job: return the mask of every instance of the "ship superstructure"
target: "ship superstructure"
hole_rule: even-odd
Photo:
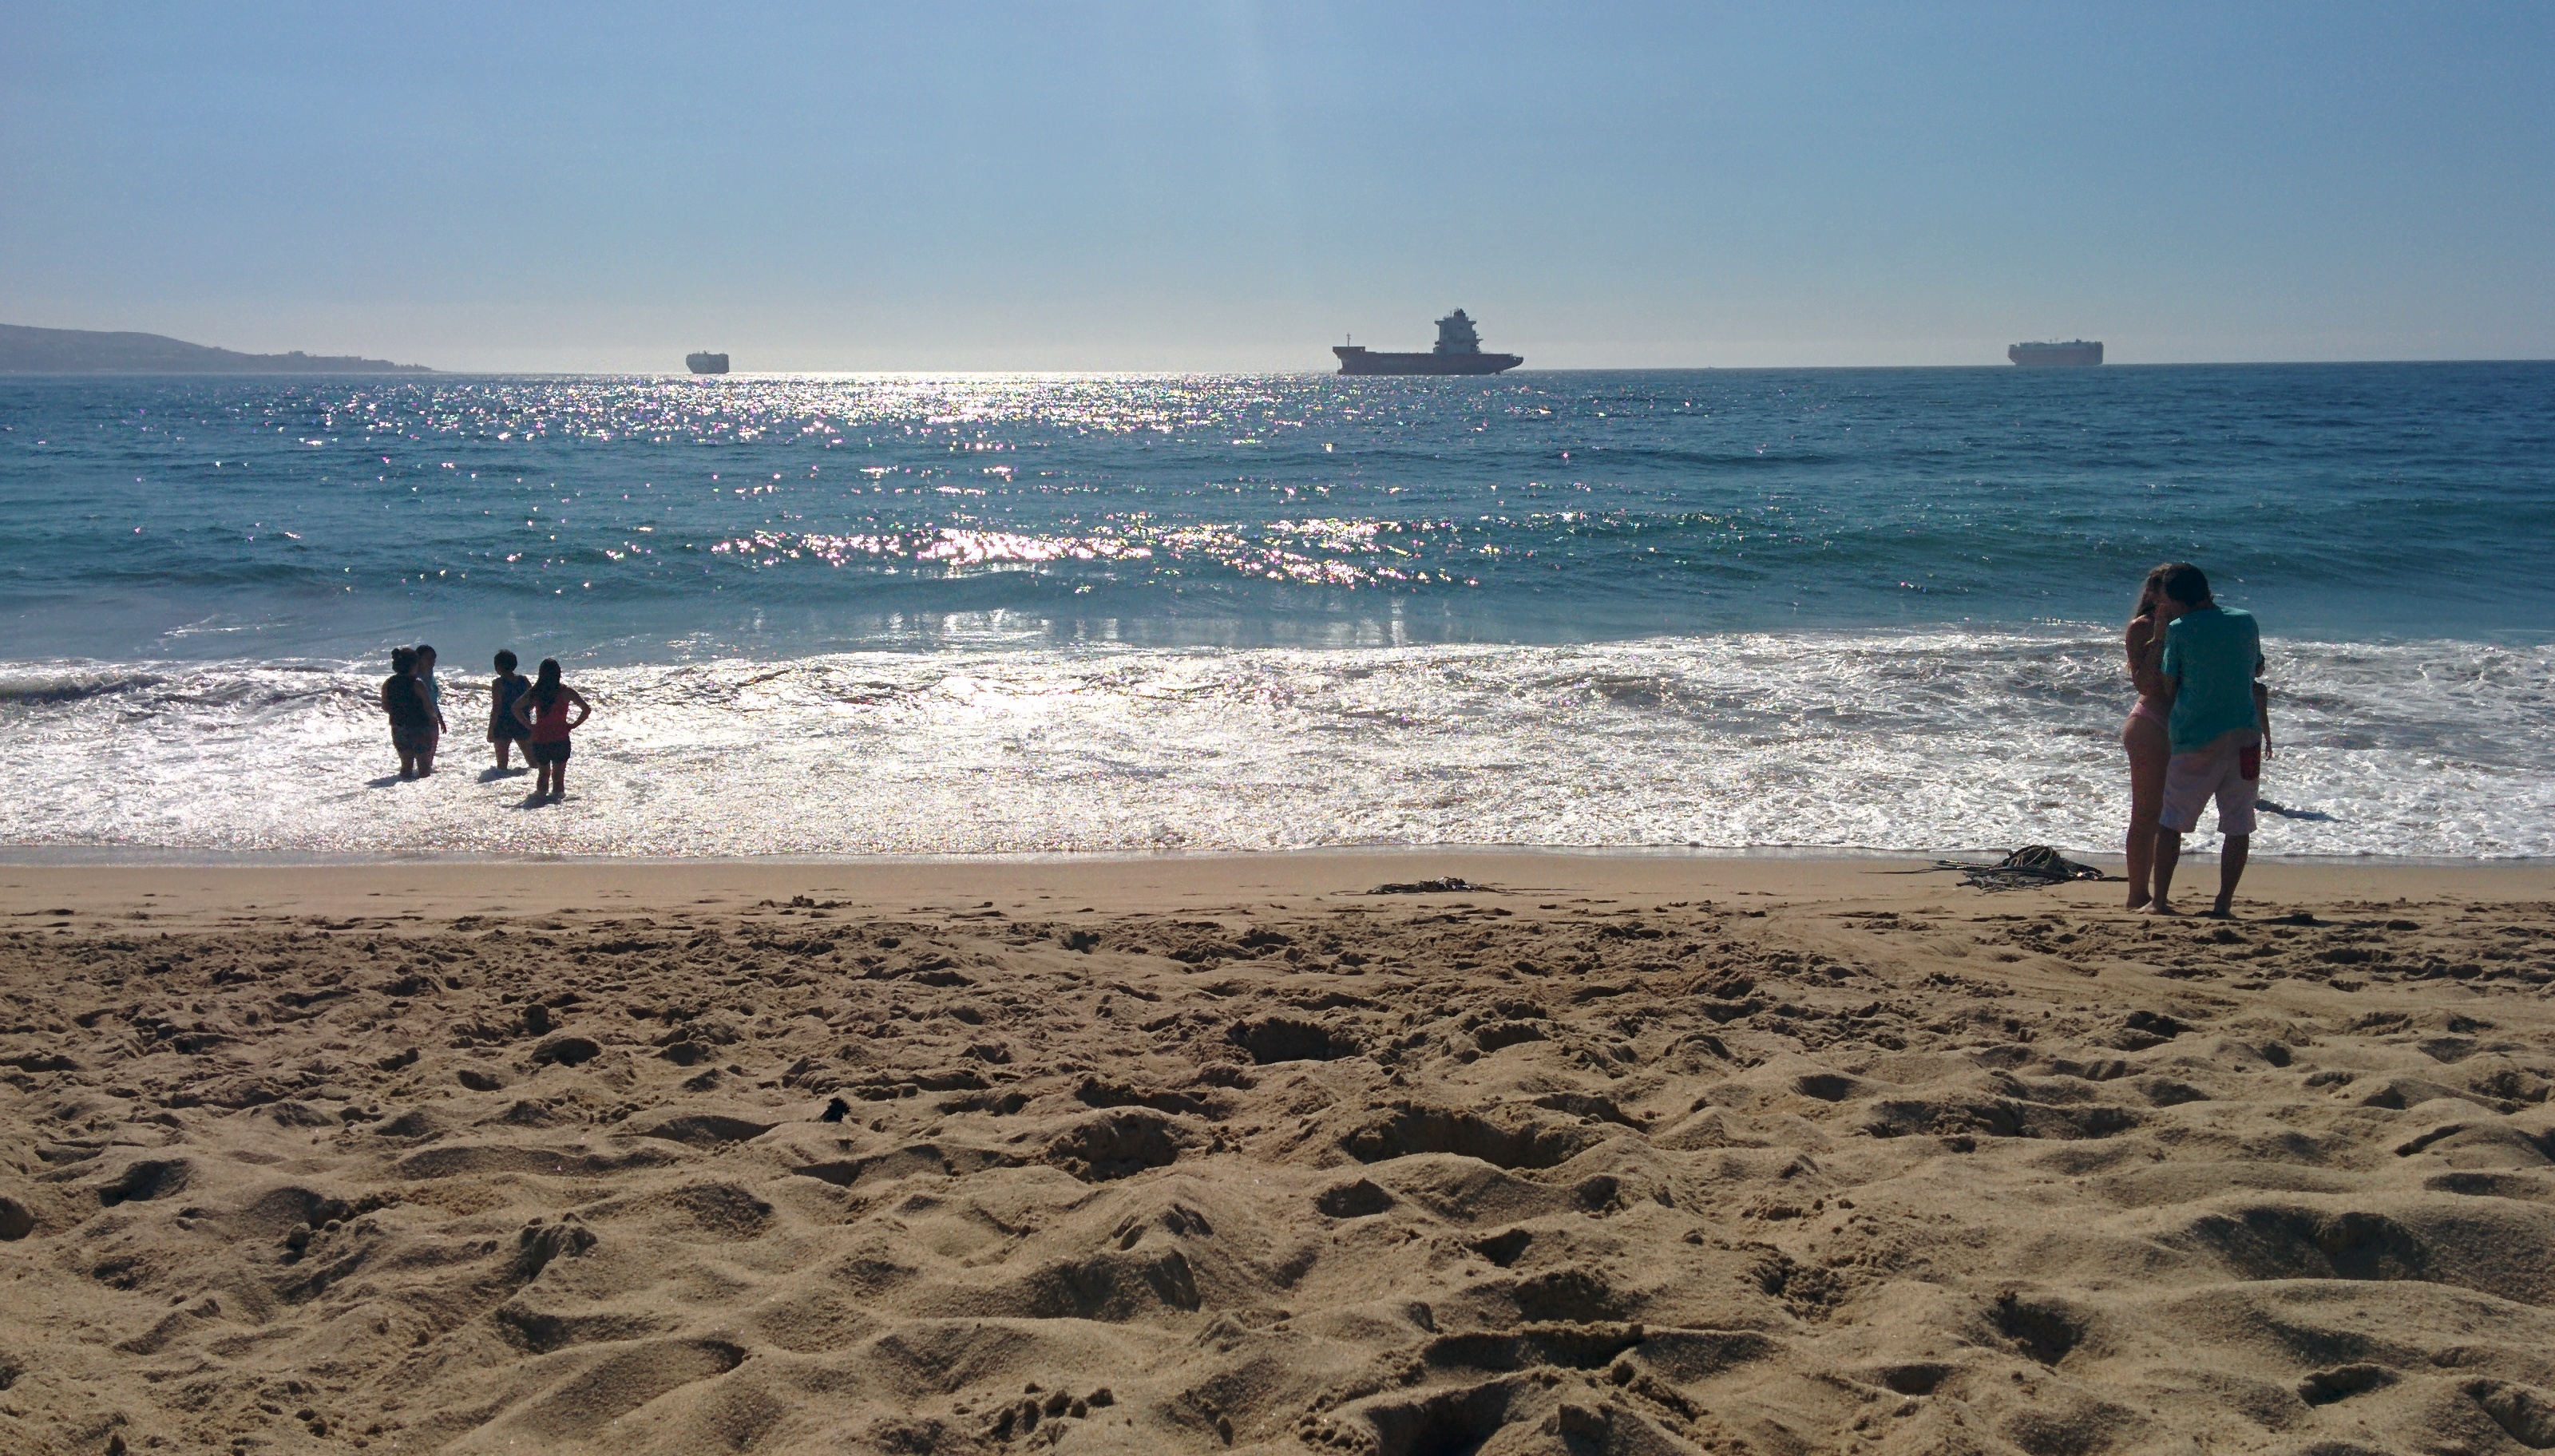
[[[1476,324],[1461,307],[1437,321],[1438,339],[1431,352],[1379,352],[1349,343],[1332,348],[1339,361],[1341,375],[1493,375],[1523,364],[1521,355],[1486,352],[1481,348]]]
[[[2008,359],[2013,365],[2031,367],[2076,366],[2097,366],[2104,362],[2104,346],[2102,342],[2078,339],[2068,341],[2032,342],[2016,343],[2008,347]]]

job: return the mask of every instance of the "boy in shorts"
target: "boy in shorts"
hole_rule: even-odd
[[[2266,730],[2265,691],[2256,680],[2264,668],[2257,626],[2251,614],[2215,605],[2205,574],[2191,563],[2174,563],[2160,581],[2162,593],[2187,609],[2166,628],[2160,673],[2173,693],[2167,727],[2171,750],[2156,839],[2153,898],[2145,912],[2173,915],[2168,896],[2184,833],[2195,830],[2203,808],[2214,796],[2224,845],[2219,892],[2211,915],[2227,917],[2250,851]]]

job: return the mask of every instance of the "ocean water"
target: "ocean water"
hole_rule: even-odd
[[[2116,732],[2130,699],[2115,642],[2140,573],[2159,558],[2190,557],[2266,629],[2278,739],[2257,853],[2470,858],[2555,853],[2555,365],[1520,373],[1486,381],[1147,376],[0,380],[0,845],[70,850],[677,855],[1043,852],[1422,844],[1931,850],[2037,842],[2110,848],[2127,804]],[[560,659],[599,711],[579,737],[567,805],[525,808],[522,781],[482,782],[485,663],[496,647]],[[391,643],[436,644],[453,732],[435,780],[400,785],[372,696]]]

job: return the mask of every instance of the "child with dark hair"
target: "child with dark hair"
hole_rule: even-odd
[[[449,730],[440,710],[440,685],[434,675],[437,659],[436,650],[430,645],[421,644],[414,649],[417,663],[416,674],[426,693],[431,708],[437,737]]]
[[[449,729],[440,707],[440,686],[434,674],[437,658],[434,647],[421,643],[413,649],[416,663],[415,675],[427,701],[433,737],[427,748],[420,770],[420,778],[432,773],[432,758],[439,749],[440,739]]]
[[[527,731],[514,714],[514,704],[531,685],[531,681],[517,670],[519,660],[511,650],[500,650],[494,657],[495,675],[491,683],[492,707],[487,738],[494,748],[496,768],[501,774],[511,772],[510,756],[514,747],[522,747],[527,765],[533,763]]]
[[[2184,834],[2196,829],[2202,808],[2214,797],[2224,842],[2219,891],[2211,913],[2223,917],[2231,913],[2234,895],[2246,867],[2256,816],[2260,765],[2267,741],[2267,692],[2257,680],[2264,668],[2257,624],[2250,613],[2216,605],[2206,575],[2186,561],[2165,566],[2158,582],[2162,595],[2181,609],[2166,628],[2158,676],[2170,699],[2167,730],[2171,751],[2159,809],[2149,913],[2175,913],[2168,898]]]
[[[392,673],[381,683],[381,704],[390,721],[392,740],[400,759],[399,778],[412,781],[431,774],[436,735],[433,707],[424,687],[415,674],[419,659],[413,648],[394,648],[391,657]]]
[[[513,710],[518,720],[530,730],[528,753],[539,774],[535,796],[563,801],[565,766],[570,755],[570,733],[591,715],[591,705],[574,689],[562,683],[560,665],[553,659],[545,659],[539,666],[537,681],[518,698]]]

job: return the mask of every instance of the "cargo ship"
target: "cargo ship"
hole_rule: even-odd
[[[1522,356],[1482,351],[1475,324],[1461,308],[1437,321],[1438,339],[1432,352],[1378,352],[1352,343],[1333,347],[1342,375],[1492,375],[1522,365]]]
[[[729,356],[725,353],[715,353],[703,351],[688,354],[684,360],[690,372],[697,375],[722,375],[729,372]]]
[[[2076,366],[2097,366],[2104,362],[2103,342],[2078,339],[2061,342],[2024,342],[2008,346],[2008,359],[2013,365],[2031,367]]]

